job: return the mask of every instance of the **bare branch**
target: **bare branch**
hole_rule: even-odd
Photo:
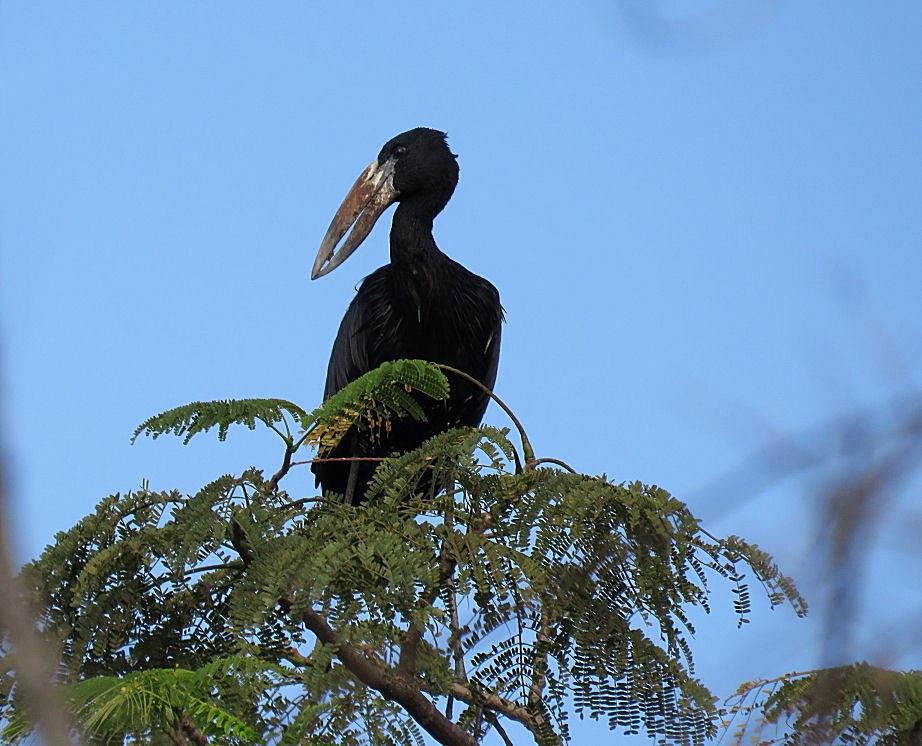
[[[485,718],[490,722],[492,727],[496,730],[506,746],[514,746],[514,744],[504,729],[495,713],[491,711],[487,711],[485,714]]]
[[[283,462],[280,468],[270,479],[266,486],[269,492],[276,492],[279,481],[286,475],[291,468],[292,464],[292,457],[297,449],[297,445],[294,445],[291,440],[286,438],[286,450],[283,458]]]
[[[535,712],[529,707],[522,706],[493,693],[487,692],[474,692],[469,687],[456,682],[451,688],[449,693],[457,699],[475,706],[484,706],[492,710],[520,723],[534,735],[536,742],[541,743],[549,743],[548,739],[554,739],[550,743],[563,744],[560,739],[547,724],[545,716],[539,712]]]
[[[556,465],[561,467],[572,473],[578,473],[575,469],[565,462],[559,459],[548,457],[542,457],[531,462],[531,467],[533,468],[541,464],[547,463]]]
[[[340,640],[325,618],[315,610],[309,609],[301,616],[306,626],[322,643],[335,646],[338,658],[353,676],[403,707],[416,722],[439,742],[448,746],[477,746],[476,740],[440,713],[431,701],[416,686],[396,675],[393,670],[369,659],[353,646]]]

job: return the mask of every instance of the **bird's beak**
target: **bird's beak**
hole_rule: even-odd
[[[315,279],[328,273],[341,264],[366,238],[378,218],[388,206],[395,202],[399,196],[393,185],[394,161],[388,158],[383,164],[375,160],[362,173],[349,191],[334,217],[322,242],[312,269],[311,279]],[[343,245],[337,250],[336,246],[351,226],[352,230]]]

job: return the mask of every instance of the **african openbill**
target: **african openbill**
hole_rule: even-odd
[[[397,201],[390,233],[390,261],[365,278],[343,317],[331,352],[324,394],[325,400],[352,381],[388,360],[416,358],[449,365],[465,372],[492,389],[497,371],[503,313],[497,288],[439,251],[432,234],[433,220],[449,201],[458,182],[457,156],[449,150],[444,132],[418,127],[392,138],[355,182],[330,224],[313,266],[312,280],[338,267],[363,241],[385,208]],[[394,422],[390,433],[374,441],[367,432],[353,429],[327,457],[378,457],[414,449],[430,436],[453,427],[479,425],[489,398],[480,388],[457,376],[449,375],[450,395],[447,401],[420,400],[429,421],[418,422],[407,419]],[[366,461],[317,462],[311,466],[324,492],[343,495],[346,503],[361,503],[377,463]],[[336,251],[337,244],[353,224],[346,242]]]

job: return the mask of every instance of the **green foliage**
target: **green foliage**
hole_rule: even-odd
[[[232,739],[253,743],[259,736],[248,724],[218,705],[217,695],[233,700],[236,689],[245,691],[254,674],[259,680],[259,688],[272,681],[271,670],[264,665],[255,671],[249,659],[239,657],[232,659],[219,659],[196,671],[178,668],[168,669],[147,669],[120,676],[101,676],[85,679],[66,687],[67,701],[78,717],[84,734],[96,740],[106,742],[114,738],[130,737],[140,742],[153,733],[183,733],[185,723],[198,723],[197,730],[207,737],[223,740]],[[15,741],[30,733],[29,721],[19,713],[1,733],[6,742]]]
[[[389,427],[393,418],[409,417],[416,420],[425,421],[425,412],[410,392],[415,391],[437,400],[447,399],[449,392],[448,380],[438,368],[419,360],[401,360],[383,363],[379,368],[364,375],[327,400],[324,405],[312,413],[314,428],[309,434],[308,443],[317,446],[321,454],[333,448],[353,425],[374,431]]]
[[[224,400],[211,402],[195,402],[169,410],[148,419],[136,428],[132,440],[143,434],[156,438],[164,434],[183,435],[185,444],[196,434],[218,427],[218,439],[224,441],[231,425],[244,424],[252,430],[259,421],[274,430],[291,444],[292,438],[286,415],[308,434],[298,442],[308,442],[325,450],[332,448],[353,425],[374,430],[387,427],[394,417],[410,417],[417,420],[425,420],[424,410],[412,395],[413,391],[438,400],[447,398],[449,391],[446,376],[437,368],[421,360],[399,360],[386,363],[351,383],[310,414],[296,405],[281,399]],[[280,423],[285,425],[285,434],[274,426]]]
[[[310,421],[310,415],[296,405],[281,399],[249,399],[245,400],[225,400],[210,402],[195,402],[172,409],[150,418],[136,428],[132,441],[142,434],[156,438],[164,434],[184,435],[183,443],[188,443],[193,436],[217,426],[219,430],[219,440],[225,440],[230,426],[234,424],[244,424],[251,430],[255,429],[257,420],[270,427],[277,423],[284,422],[286,414],[307,426]]]
[[[803,673],[792,673],[779,678],[744,683],[729,702],[731,715],[742,720],[735,733],[735,743],[757,739],[760,744],[784,744],[790,746],[817,744],[880,744],[884,746],[900,746],[919,743],[922,738],[922,671],[899,672],[878,668],[864,662]],[[773,733],[766,737],[765,732],[769,728]]]
[[[411,390],[439,398],[448,392],[442,373],[420,361],[400,361],[363,377],[311,414],[278,399],[181,407],[144,422],[138,433],[190,435],[218,426],[220,438],[231,424],[264,423],[286,439],[283,467],[268,481],[258,469],[221,477],[190,497],[146,489],[108,498],[22,571],[49,643],[61,652],[59,678],[85,731],[126,735],[168,733],[187,722],[215,743],[251,742],[373,744],[422,742],[420,726],[396,700],[398,691],[455,713],[450,720],[477,740],[501,721],[525,726],[538,744],[568,741],[571,714],[604,719],[612,729],[647,733],[672,743],[701,744],[717,731],[715,698],[694,676],[689,609],[709,609],[709,581],[728,581],[736,593],[735,611],[742,624],[751,613],[747,573],[765,588],[770,605],[790,603],[798,614],[806,613],[802,598],[765,553],[735,537],[722,540],[705,533],[685,505],[660,488],[610,482],[558,468],[515,468],[521,461],[506,431],[488,427],[442,432],[414,451],[387,459],[378,467],[367,501],[355,509],[315,497],[292,499],[278,484],[297,464],[290,455],[306,441],[327,448],[351,426],[385,427],[393,416],[422,416]],[[0,716],[11,725],[6,738],[13,743],[28,731],[15,682],[15,660],[3,657]],[[276,427],[288,415],[305,431],[297,438]],[[443,483],[456,485],[448,494],[435,491]]]

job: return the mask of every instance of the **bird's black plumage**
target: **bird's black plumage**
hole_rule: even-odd
[[[433,220],[449,201],[458,181],[458,165],[441,131],[417,127],[390,140],[353,187],[333,221],[314,264],[314,278],[339,265],[361,242],[388,204],[398,202],[390,233],[390,261],[365,278],[346,312],[334,342],[323,397],[328,398],[354,379],[392,359],[417,358],[454,366],[492,389],[497,371],[503,313],[496,287],[439,251],[432,234]],[[489,397],[468,381],[449,374],[451,393],[447,402],[422,401],[428,422],[403,420],[393,423],[391,432],[378,442],[365,432],[352,429],[328,457],[379,457],[416,448],[428,437],[452,427],[479,425]],[[345,495],[347,502],[360,503],[376,466],[375,462],[317,462],[311,466],[323,491]],[[337,253],[336,244],[354,222],[353,232]]]

